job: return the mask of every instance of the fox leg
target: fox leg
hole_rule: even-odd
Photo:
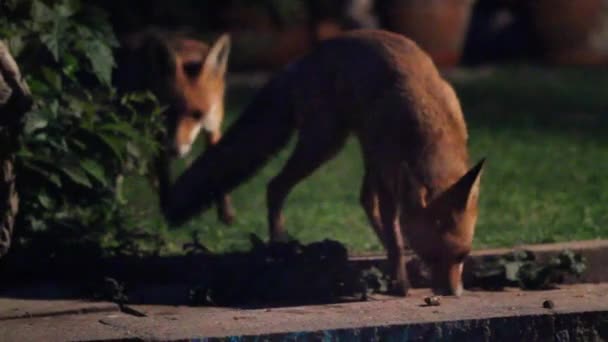
[[[235,215],[235,211],[231,201],[231,197],[227,194],[218,194],[216,201],[218,218],[226,224],[232,224],[234,220]],[[205,131],[205,136],[207,143],[207,147],[217,144],[221,138],[221,132],[218,130],[213,132],[209,132]]]
[[[378,195],[376,186],[368,171],[365,171],[360,196],[360,202],[375,232],[385,249],[387,249],[386,236],[383,228],[378,205]]]
[[[384,175],[379,179],[378,194],[380,216],[384,230],[391,275],[393,280],[392,291],[399,295],[406,296],[409,288],[409,282],[406,271],[405,244],[401,231],[398,216],[399,203],[398,196],[398,181],[393,182],[392,180],[398,180],[398,177],[391,177],[391,175]]]
[[[313,130],[309,131],[301,128],[296,145],[292,154],[281,171],[269,182],[267,190],[267,197],[269,228],[270,240],[274,242],[279,241],[285,241],[287,237],[282,212],[283,205],[288,195],[295,185],[307,177],[325,162],[334,157],[343,145],[346,138],[346,134],[338,131],[325,132],[317,127]]]

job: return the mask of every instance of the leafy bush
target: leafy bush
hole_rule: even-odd
[[[158,151],[157,137],[162,131],[160,109],[153,96],[146,94],[131,94],[119,97],[111,85],[112,71],[115,65],[112,49],[119,45],[104,12],[79,0],[3,0],[0,4],[0,38],[5,37],[29,84],[35,99],[34,109],[27,114],[23,124],[22,142],[17,161],[18,182],[21,199],[21,209],[18,228],[21,232],[18,245],[31,247],[46,256],[74,253],[76,246],[80,252],[100,252],[100,247],[128,243],[117,241],[117,236],[129,240],[127,232],[132,226],[126,201],[121,197],[120,187],[123,174],[130,172],[148,173],[148,162]],[[137,110],[146,109],[145,115],[137,115]]]

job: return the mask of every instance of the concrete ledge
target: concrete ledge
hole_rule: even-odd
[[[17,319],[39,317],[47,317],[64,315],[79,314],[102,312],[120,312],[118,304],[105,302],[95,302],[79,300],[49,300],[0,298],[0,322],[8,320]]]
[[[99,313],[10,320],[0,322],[0,341],[29,340],[112,340],[116,339],[173,340],[193,339],[243,341],[255,340],[288,341],[332,340],[339,341],[384,341],[388,340],[419,341],[432,339],[465,340],[597,340],[608,339],[608,284],[565,285],[559,290],[526,292],[515,290],[496,292],[466,292],[462,298],[443,297],[440,306],[429,307],[423,305],[423,298],[431,292],[423,289],[415,290],[406,298],[378,297],[368,302],[249,310],[225,308],[199,308],[175,306],[143,305],[133,306],[133,310],[144,313],[145,318],[121,313]],[[553,309],[544,309],[541,303],[551,299],[555,305]]]

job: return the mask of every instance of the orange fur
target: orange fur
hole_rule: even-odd
[[[298,141],[291,156],[279,174],[270,181],[267,192],[269,229],[272,241],[284,239],[286,233],[281,209],[292,188],[339,152],[348,136],[352,134],[359,140],[363,153],[365,173],[361,191],[361,203],[375,231],[387,250],[396,292],[405,294],[408,288],[404,250],[406,238],[412,248],[431,268],[434,288],[443,293],[460,294],[462,290],[461,272],[463,259],[470,253],[477,214],[477,200],[483,162],[468,170],[467,130],[458,100],[452,88],[442,78],[429,57],[413,42],[401,36],[383,31],[359,30],[322,43],[314,52],[291,65],[261,90],[234,125],[229,128],[220,142],[197,159],[193,164],[165,193],[161,200],[165,216],[172,222],[181,222],[207,207],[217,193],[228,192],[251,176],[297,132]]]

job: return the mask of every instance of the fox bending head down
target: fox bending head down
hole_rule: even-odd
[[[227,131],[221,142],[199,157],[165,194],[162,204],[164,214],[169,221],[179,223],[208,207],[217,194],[230,191],[250,177],[297,132],[297,144],[291,156],[279,174],[270,181],[267,191],[268,216],[271,240],[280,240],[285,238],[284,220],[281,212],[287,196],[295,185],[337,154],[350,134],[356,136],[361,146],[365,170],[361,190],[361,202],[372,226],[388,252],[395,291],[405,294],[409,286],[405,266],[405,240],[431,269],[434,289],[441,293],[459,295],[462,291],[462,263],[470,252],[475,228],[482,161],[470,169],[467,148],[467,130],[458,100],[452,88],[440,75],[429,57],[415,43],[402,36],[384,31],[358,30],[325,42],[309,55],[294,63],[270,81],[259,93],[237,121]]]
[[[216,144],[221,139],[221,126],[224,114],[225,77],[230,49],[230,37],[226,34],[222,35],[213,45],[209,46],[201,41],[189,38],[180,34],[156,30],[147,30],[127,36],[118,55],[119,66],[116,75],[117,85],[122,92],[149,90],[155,95],[161,104],[168,107],[164,113],[167,130],[166,150],[170,156],[183,157],[187,155],[200,132],[204,133],[208,146]],[[218,195],[219,217],[228,224],[232,221],[234,213],[228,196]],[[160,168],[168,169],[168,158],[160,158]],[[168,182],[167,170],[162,170],[160,183]]]

